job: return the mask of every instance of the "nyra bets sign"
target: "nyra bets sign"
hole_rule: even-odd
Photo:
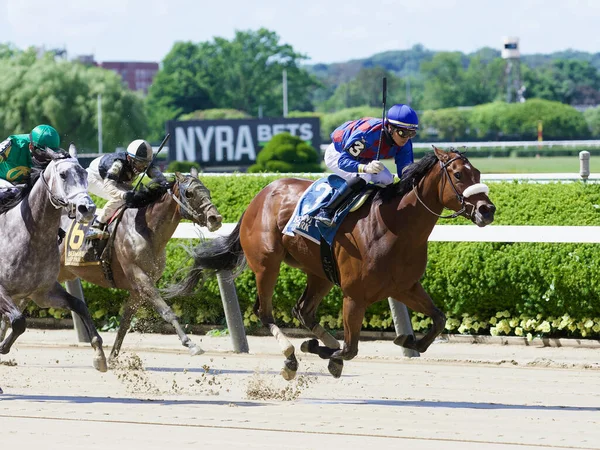
[[[319,118],[309,118],[252,119],[234,120],[219,120],[169,121],[167,125],[168,131],[171,135],[169,145],[169,159],[173,160],[198,162],[202,167],[217,166],[248,166],[255,163],[257,155],[264,146],[276,134],[287,132],[307,142],[318,150],[320,146],[320,125]]]

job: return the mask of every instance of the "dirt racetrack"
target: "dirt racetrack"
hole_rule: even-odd
[[[75,342],[75,332],[66,330],[54,331],[28,330],[17,342],[11,353],[0,359],[0,448],[97,449],[199,449],[203,448],[288,449],[337,448],[385,449],[389,448],[496,449],[559,448],[600,449],[600,349],[578,348],[540,348],[517,345],[462,344],[438,342],[419,358],[403,358],[401,350],[389,341],[361,341],[358,357],[346,363],[341,379],[333,379],[327,371],[325,360],[299,353],[301,339],[292,339],[301,360],[297,378],[287,383],[278,375],[283,362],[277,343],[271,337],[249,337],[250,354],[232,354],[230,337],[192,337],[208,352],[195,358],[188,355],[175,336],[128,334],[120,360],[108,373],[97,373],[92,367],[92,349]],[[109,351],[115,333],[102,333]]]

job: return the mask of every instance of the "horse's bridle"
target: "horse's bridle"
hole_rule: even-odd
[[[182,216],[187,219],[193,220],[198,223],[202,223],[201,217],[202,212],[208,207],[210,206],[211,202],[209,196],[206,196],[199,208],[200,208],[201,213],[198,213],[191,208],[187,205],[187,201],[182,201],[172,190],[168,190],[174,200],[179,206],[182,212]],[[185,200],[185,192],[187,188],[186,186],[192,182],[190,181],[184,184],[179,182],[179,190],[180,196],[182,193]],[[189,217],[185,217],[186,213]]]
[[[82,191],[73,193],[69,196],[67,196],[63,199],[59,198],[58,196],[53,193],[47,181],[44,176],[46,169],[44,169],[40,175],[40,177],[47,192],[48,193],[50,202],[56,209],[65,208],[70,219],[74,219],[76,216],[76,206],[73,202],[69,201],[69,198],[74,198],[78,196],[82,193],[85,193],[87,196],[87,190]],[[71,158],[62,158],[57,161],[56,165],[60,162],[67,160]]]
[[[438,159],[440,169],[446,175],[442,177],[442,181],[440,190],[443,195],[446,178],[447,178],[457,198],[461,205],[461,209],[449,215],[441,215],[431,210],[419,196],[417,188],[418,183],[413,185],[413,190],[417,199],[427,211],[441,219],[450,219],[455,218],[467,212],[467,208],[471,208],[466,217],[472,219],[475,212],[475,205],[465,202],[465,198],[478,193],[488,193],[488,187],[482,183],[475,184],[466,188],[463,193],[459,193],[448,171],[448,166],[453,162],[459,159],[466,160],[466,159],[460,152],[457,156],[444,163]],[[442,198],[441,193],[439,198]]]

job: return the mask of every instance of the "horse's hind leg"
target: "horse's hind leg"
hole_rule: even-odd
[[[355,357],[358,352],[358,344],[366,307],[358,303],[347,295],[343,300],[344,341],[344,345],[342,349],[335,352],[332,357],[329,369],[332,375],[336,376],[336,366],[334,365],[336,360],[349,360]],[[341,365],[340,367],[340,375],[341,373]]]
[[[77,314],[82,320],[87,330],[88,335],[92,337],[91,345],[95,351],[95,356],[93,361],[93,365],[95,369],[101,372],[106,372],[108,368],[106,358],[102,346],[103,342],[94,324],[86,304],[81,299],[69,294],[57,281],[47,294],[37,294],[32,297],[33,301],[40,306],[45,307],[51,307],[64,309],[68,309]]]
[[[161,297],[159,291],[155,286],[153,280],[144,272],[138,268],[129,280],[136,280],[135,287],[135,292],[131,294],[137,296],[144,301],[148,301],[166,322],[170,323],[174,327],[182,345],[188,348],[189,352],[192,356],[204,354],[204,351],[188,337],[179,323],[178,318],[172,310]]]
[[[395,298],[402,302],[409,308],[414,311],[419,312],[432,318],[433,324],[429,330],[420,340],[416,340],[413,335],[405,336],[398,336],[394,341],[395,344],[424,353],[437,336],[444,330],[446,321],[445,315],[435,306],[432,300],[420,283],[416,283],[409,291],[404,292],[399,296]]]
[[[0,354],[7,354],[18,337],[23,334],[26,328],[26,321],[24,316],[19,309],[14,303],[4,288],[0,285],[0,314],[6,317],[7,320],[10,321],[11,327],[11,331],[7,338],[0,343]]]

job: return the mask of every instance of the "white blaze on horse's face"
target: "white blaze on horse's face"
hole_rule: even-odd
[[[56,208],[62,207],[68,210],[70,217],[74,217],[79,222],[88,222],[93,219],[96,207],[87,191],[88,187],[87,172],[82,168],[77,159],[71,158],[52,160],[42,174],[45,178],[50,189],[50,199]]]

